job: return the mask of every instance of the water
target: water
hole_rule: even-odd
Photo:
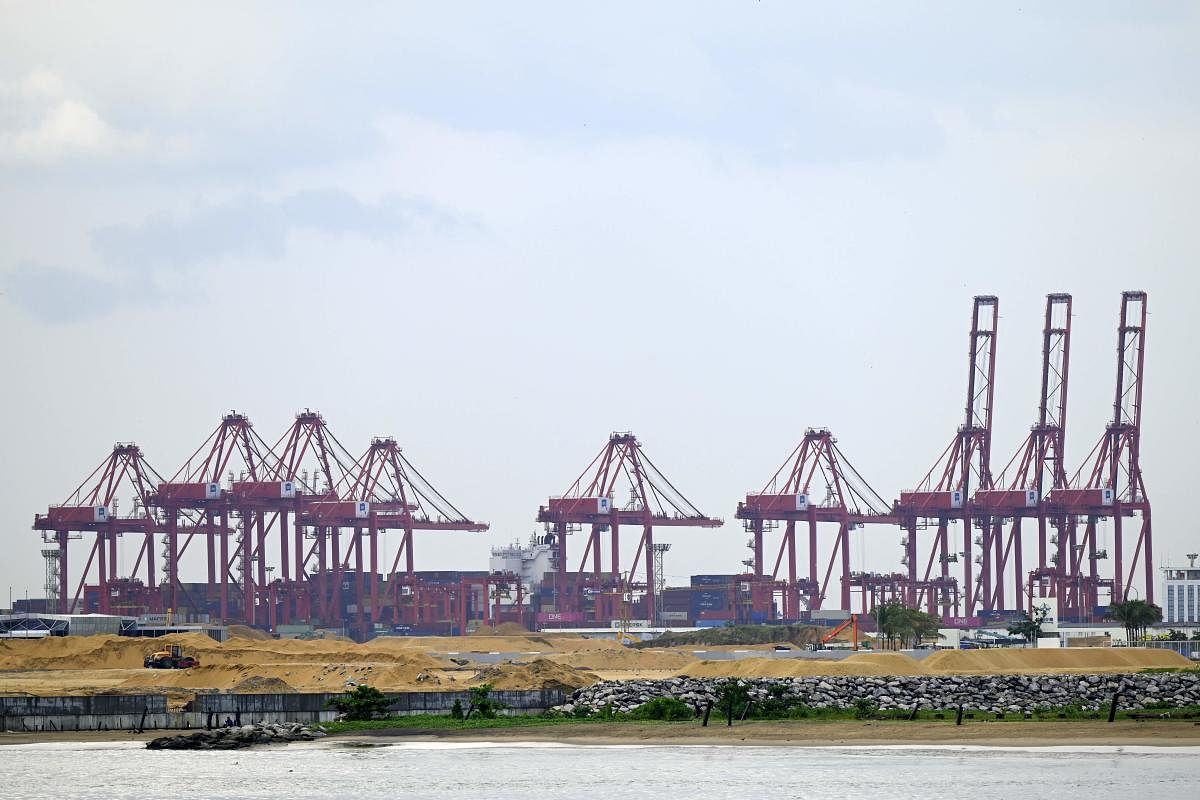
[[[958,800],[1032,800],[1078,798],[1200,798],[1200,747],[1072,747],[1056,748],[912,747],[588,746],[535,743],[404,743],[358,746],[341,741],[229,752],[149,752],[137,743],[67,743],[0,746],[0,767],[6,797],[57,800],[109,798],[334,798],[520,798],[524,800],[635,798],[852,798],[954,798]]]

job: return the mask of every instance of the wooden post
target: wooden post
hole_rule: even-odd
[[[709,701],[706,705],[704,710],[702,723],[702,727],[707,727],[709,722],[710,715],[713,705],[712,701]]]
[[[961,703],[957,709],[956,725],[961,726],[962,724],[964,707]]]

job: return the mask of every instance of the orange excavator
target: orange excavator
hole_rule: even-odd
[[[813,645],[813,650],[822,649],[829,649],[826,645],[849,627],[852,631],[852,649],[856,651],[859,650],[859,630],[857,620],[857,615],[851,614],[849,618],[831,631],[820,638],[818,642]]]

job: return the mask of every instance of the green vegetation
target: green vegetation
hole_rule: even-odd
[[[730,725],[735,716],[744,713],[748,714],[753,709],[748,707],[750,703],[748,686],[742,681],[735,679],[728,679],[717,682],[715,692],[717,696],[716,708],[720,709],[725,715]]]
[[[1023,611],[1023,618],[1009,625],[1007,629],[1009,634],[1023,636],[1029,644],[1035,643],[1042,633],[1042,627],[1049,613],[1049,608],[1044,605],[1035,608],[1032,615]]]
[[[693,719],[696,715],[694,709],[686,703],[677,699],[669,697],[657,697],[629,711],[628,718],[635,720],[685,721]]]
[[[456,720],[446,715],[429,714],[357,721],[346,721],[322,724],[329,733],[352,733],[356,731],[398,729],[403,730],[475,730],[591,725],[610,723],[649,725],[700,725],[688,706],[688,717],[683,720],[640,718],[630,714],[599,713],[582,716],[567,715],[474,717],[466,720]],[[812,707],[801,704],[773,709],[755,702],[747,718],[748,723],[763,721],[831,722],[840,721],[891,721],[899,724],[910,719],[925,722],[941,722],[953,726],[956,714],[954,710],[921,709],[914,717],[909,709],[869,710],[868,706],[841,709]],[[979,710],[966,710],[964,724],[1030,722],[1051,724],[1058,721],[1093,721],[1106,725],[1107,707],[1088,711],[1077,705],[1063,708],[1037,710],[1027,719],[1023,713],[996,714]],[[1172,708],[1157,708],[1118,712],[1117,720],[1158,719],[1190,724],[1200,717],[1200,707]]]
[[[872,719],[879,711],[878,703],[868,698],[857,698],[854,703],[854,715],[855,719]]]
[[[497,711],[507,707],[503,704],[489,697],[494,686],[486,683],[470,689],[469,706],[463,719],[470,719],[473,714],[485,719],[494,719],[497,715]]]
[[[330,699],[328,705],[342,713],[346,720],[357,721],[365,721],[374,719],[378,715],[384,715],[392,701],[377,689],[364,684],[357,686],[344,697],[337,697]]]
[[[927,638],[937,637],[941,622],[940,618],[917,609],[908,607],[899,602],[889,602],[872,609],[871,614],[877,624],[880,635],[889,649],[894,649],[907,644],[915,647]]]
[[[1111,603],[1106,618],[1120,623],[1126,630],[1128,642],[1132,642],[1145,638],[1147,627],[1162,621],[1162,610],[1158,606],[1142,600],[1130,600],[1120,603]]]
[[[788,642],[800,647],[805,647],[818,639],[818,628],[807,625],[728,625],[723,627],[676,633],[668,632],[653,640],[632,643],[630,647],[638,649],[695,645],[746,645]]]

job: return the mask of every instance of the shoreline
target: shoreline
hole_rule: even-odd
[[[1119,721],[1112,723],[1094,721],[976,722],[958,727],[944,722],[870,721],[838,721],[752,721],[739,723],[731,728],[719,723],[705,728],[693,723],[596,723],[539,727],[463,729],[385,728],[331,734],[321,743],[376,746],[401,743],[553,743],[582,746],[659,745],[673,746],[720,745],[800,747],[922,746],[1043,747],[1083,746],[1200,747],[1200,724],[1179,720]],[[138,734],[130,731],[0,733],[0,746],[22,744],[144,742],[172,732],[160,730]]]

